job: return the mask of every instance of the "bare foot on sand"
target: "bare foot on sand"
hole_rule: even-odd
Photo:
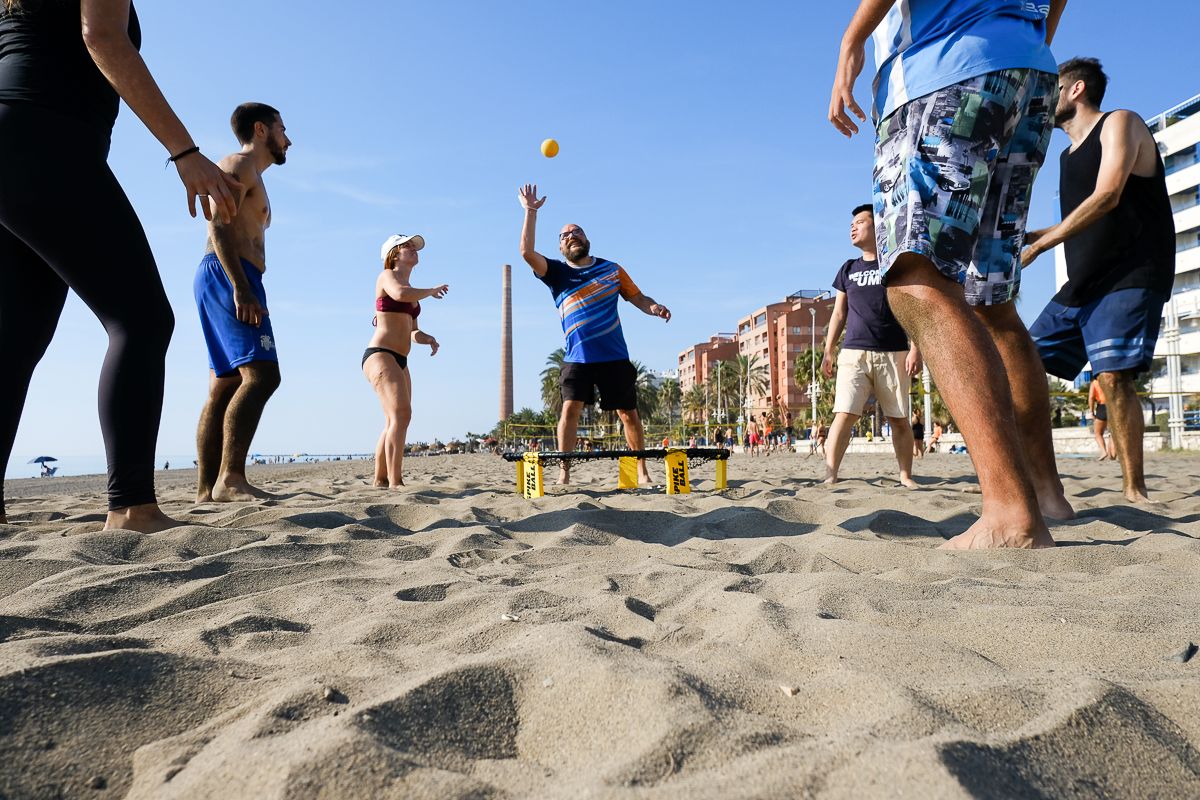
[[[1055,543],[1045,526],[1039,524],[1033,531],[1024,526],[1011,526],[1000,523],[995,523],[981,518],[966,531],[941,545],[939,549],[983,549],[1006,548],[1034,549],[1053,547]]]
[[[561,467],[559,477],[556,482],[556,485],[561,485],[565,486],[570,484],[570,475],[569,470],[565,467]]]
[[[1076,515],[1072,506],[1061,492],[1038,494],[1038,505],[1044,518],[1062,521],[1075,519]]]
[[[128,530],[148,534],[152,534],[185,524],[164,514],[156,504],[151,503],[114,510],[108,512],[104,530]]]
[[[226,477],[228,478],[219,478],[213,488],[212,499],[218,502],[248,502],[261,499],[273,499],[275,495],[252,486],[243,478]]]
[[[914,489],[918,488],[918,485],[910,476],[902,475],[899,478],[899,483],[904,487],[910,489]]]
[[[1149,498],[1146,488],[1126,487],[1123,492],[1126,499],[1130,502],[1136,504],[1142,504],[1152,502]]]

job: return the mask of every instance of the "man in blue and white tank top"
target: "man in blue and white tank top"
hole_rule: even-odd
[[[866,40],[873,36],[877,67],[873,90],[873,115],[876,128],[873,199],[879,265],[893,312],[922,352],[972,455],[983,494],[982,517],[964,533],[947,543],[947,547],[1044,547],[1054,545],[1044,517],[1073,518],[1056,470],[1049,421],[1049,399],[1038,353],[1013,304],[1020,285],[1020,256],[1033,184],[1049,145],[1058,86],[1056,61],[1048,48],[1066,0],[862,0],[843,39],[828,113],[833,126],[849,137],[867,117],[852,95],[863,66]]]

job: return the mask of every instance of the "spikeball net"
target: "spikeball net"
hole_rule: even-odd
[[[599,460],[616,460],[618,464],[618,489],[638,489],[637,460],[642,459],[663,459],[665,463],[666,494],[690,494],[689,469],[712,460],[716,463],[715,491],[727,490],[727,463],[730,456],[730,449],[700,447],[641,450],[628,450],[557,452],[532,451],[504,455],[505,460],[516,464],[516,492],[528,499],[544,496],[543,468],[568,462]]]

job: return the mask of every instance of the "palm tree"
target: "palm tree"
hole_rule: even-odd
[[[814,367],[817,381],[817,414],[819,418],[828,420],[833,408],[835,389],[835,379],[826,378],[820,368],[824,351],[820,348],[809,348],[800,352],[795,358],[793,377],[798,386],[807,387],[811,384]]]
[[[740,406],[737,372],[737,365],[731,360],[722,360],[716,362],[709,371],[707,382],[712,406],[717,414],[716,418],[718,422],[730,422],[730,410]]]
[[[658,378],[640,362],[634,360],[632,363],[636,371],[636,382],[637,406],[639,414],[642,420],[647,421],[652,417],[658,408],[659,400]]]
[[[706,412],[706,395],[705,388],[699,384],[690,388],[682,399],[682,413],[685,421],[692,423],[702,422]]]
[[[767,372],[767,367],[756,353],[749,356],[738,355],[734,361],[737,371],[737,379],[740,395],[738,404],[748,418],[749,401],[751,397],[760,397],[769,394],[770,378]]]
[[[556,418],[561,414],[562,400],[560,385],[560,376],[565,357],[565,348],[558,348],[549,355],[546,362],[546,367],[541,374],[541,398],[547,415]]]
[[[678,380],[672,379],[666,379],[661,384],[658,391],[658,405],[660,411],[665,410],[667,417],[667,424],[670,428],[674,423],[674,411],[680,404],[680,386]]]

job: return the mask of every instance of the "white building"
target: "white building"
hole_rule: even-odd
[[[1200,395],[1200,94],[1148,121],[1165,164],[1167,189],[1170,196],[1176,233],[1176,274],[1172,296],[1174,311],[1178,319],[1178,350],[1183,392],[1187,395]],[[1167,393],[1169,380],[1166,360],[1173,337],[1171,307],[1164,311],[1163,329],[1156,349],[1156,368],[1151,391]]]

